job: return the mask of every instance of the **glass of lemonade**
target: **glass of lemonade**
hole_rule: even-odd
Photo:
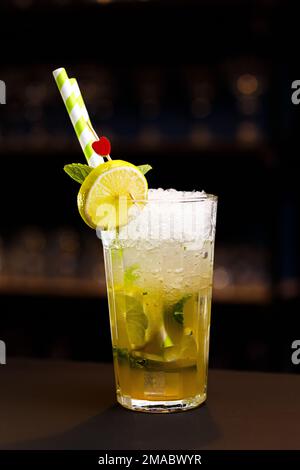
[[[217,197],[203,192],[184,192],[158,189],[149,191],[147,200],[136,200],[131,209],[132,215],[128,224],[118,229],[101,231],[104,254],[116,385],[118,402],[125,407],[134,410],[152,412],[168,412],[192,409],[206,400],[213,265]]]
[[[77,197],[77,204],[80,216],[90,228],[96,229],[103,242],[111,331],[118,402],[125,407],[134,410],[154,412],[166,412],[189,409],[197,406],[206,399],[213,262],[217,201],[217,197],[203,192],[182,192],[174,190],[148,190],[148,183],[145,176],[152,168],[150,164],[137,165],[118,159],[112,159],[110,141],[104,135],[98,136],[91,123],[76,79],[69,79],[65,68],[60,68],[52,71],[88,164],[72,163],[64,166],[64,171],[80,185]]]

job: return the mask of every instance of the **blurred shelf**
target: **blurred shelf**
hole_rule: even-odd
[[[119,155],[126,154],[135,156],[163,154],[170,155],[181,155],[186,154],[198,156],[202,152],[212,155],[228,155],[235,156],[255,154],[262,157],[266,155],[270,156],[271,152],[269,145],[265,142],[264,143],[244,144],[236,142],[219,142],[198,144],[192,144],[187,141],[182,141],[170,143],[162,141],[156,144],[142,143],[135,142],[129,143],[121,143],[116,142],[114,145],[114,154]],[[49,137],[49,142],[44,142],[39,145],[37,144],[33,145],[29,144],[25,141],[8,145],[4,141],[1,145],[1,154],[9,152],[18,157],[24,157],[24,151],[34,156],[41,157],[41,151],[44,157],[53,156],[53,153],[62,155],[74,153],[74,159],[78,153],[78,158],[82,157],[82,153],[77,141],[72,138],[57,146],[53,145],[53,141]]]
[[[268,285],[260,284],[252,284],[248,285],[236,285],[228,286],[223,289],[214,289],[213,294],[213,300],[220,303],[249,304],[266,304],[270,302],[272,298],[272,294],[271,289]]]
[[[241,7],[239,0],[176,0],[43,0],[41,3],[41,0],[2,0],[2,4],[0,8],[16,11],[31,10],[41,10],[42,7],[54,10],[63,10],[72,7],[80,7],[86,9],[90,9],[96,6],[109,6],[113,4],[115,6],[121,6],[126,5],[130,6],[141,5],[146,5],[171,6],[180,6],[184,7],[189,6],[200,6],[202,7],[217,6],[221,7],[225,5],[230,6]],[[244,8],[251,5],[251,4],[256,6],[271,7],[276,3],[275,0],[267,2],[260,0],[252,0],[242,7]]]
[[[26,295],[31,296],[40,295],[62,297],[85,297],[89,298],[106,297],[106,288],[104,279],[96,280],[62,277],[56,277],[50,278],[46,277],[26,276],[14,276],[2,275],[0,278],[0,293],[8,295]],[[267,285],[254,283],[247,285],[232,285],[222,289],[214,289],[213,296],[213,300],[220,303],[249,304],[265,304],[271,301],[271,288]]]
[[[25,276],[9,276],[5,275],[0,277],[0,293],[11,295],[39,295],[52,296],[75,297],[97,297],[106,295],[105,281],[101,280],[96,280],[62,277],[55,277],[51,278],[47,277]]]

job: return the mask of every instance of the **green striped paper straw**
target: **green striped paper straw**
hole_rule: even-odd
[[[75,78],[70,78],[72,79],[69,79],[73,89],[77,102],[81,108],[82,114],[85,120],[92,126],[83,98],[77,81]]]
[[[95,136],[89,126],[87,121],[84,116],[86,114],[82,111],[82,107],[78,102],[78,97],[73,90],[74,84],[70,80],[64,68],[59,68],[52,72],[58,87],[75,131],[89,166],[95,167],[104,162],[103,158],[96,154],[92,148],[92,144],[95,140]],[[80,96],[82,97],[79,89]]]
[[[95,137],[99,138],[98,137],[92,125],[89,115],[82,96],[77,80],[74,78],[69,79],[69,80],[73,88],[73,91],[76,97],[78,103],[81,109],[83,117],[89,125],[95,136]],[[109,158],[109,155],[106,157]]]

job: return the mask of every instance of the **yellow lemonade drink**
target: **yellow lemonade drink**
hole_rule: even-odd
[[[104,249],[114,362],[118,401],[124,406],[133,409],[147,411],[173,411],[195,407],[206,399],[213,262],[216,204],[216,198],[202,193],[183,193],[175,191],[150,190],[148,201],[140,212],[127,226],[117,231],[102,231],[101,235]]]
[[[126,161],[111,159],[111,142],[103,135],[99,137],[92,125],[76,79],[70,78],[63,67],[52,72],[88,164],[72,163],[64,166],[65,172],[80,185],[77,197],[77,204],[80,215],[87,225],[98,232],[103,242],[111,331],[118,402],[129,409],[152,412],[168,412],[193,408],[203,402],[206,398],[212,279],[217,197],[203,192],[181,192],[174,190],[149,190],[145,174],[153,168],[148,164],[136,166]]]

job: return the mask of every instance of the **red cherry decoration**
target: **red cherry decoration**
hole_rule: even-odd
[[[111,145],[109,139],[104,136],[101,136],[99,140],[92,143],[92,147],[93,149],[98,155],[103,156],[109,155],[111,151]]]

